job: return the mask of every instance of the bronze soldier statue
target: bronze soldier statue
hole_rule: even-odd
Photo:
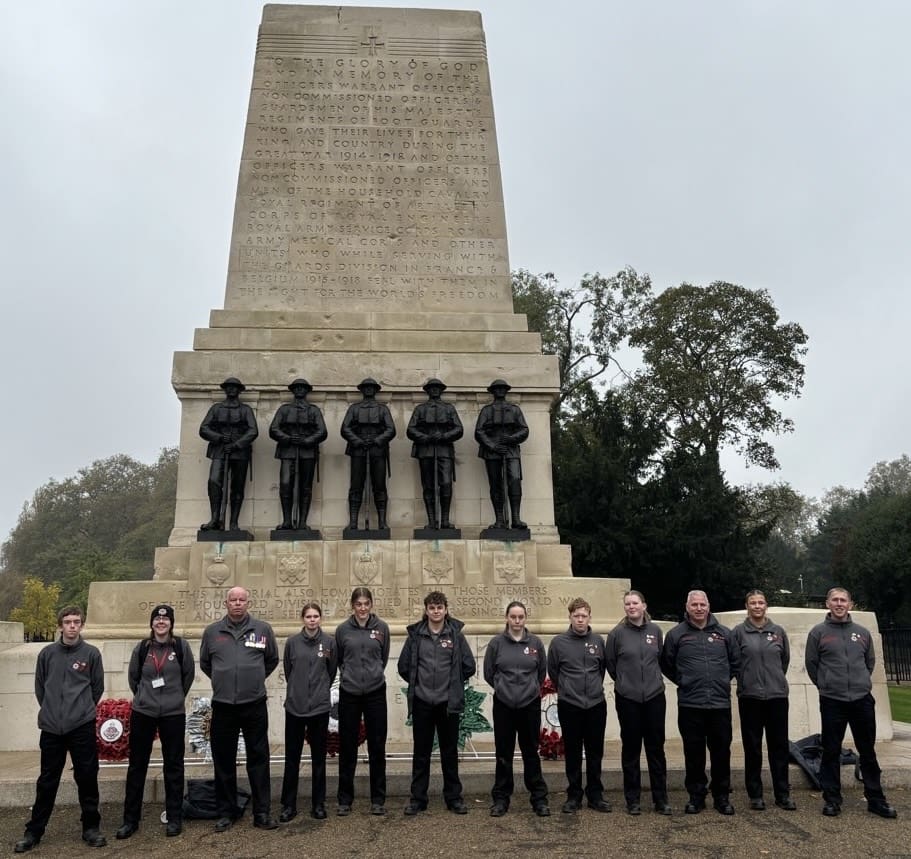
[[[340,433],[347,443],[345,452],[351,459],[350,482],[348,498],[349,506],[349,530],[358,530],[358,518],[364,493],[365,484],[368,474],[376,508],[379,530],[387,529],[387,513],[388,497],[386,487],[387,470],[389,466],[388,444],[397,435],[394,423],[387,405],[375,401],[376,394],[381,390],[380,384],[372,378],[366,378],[357,387],[363,395],[362,401],[350,405],[343,420]]]
[[[211,515],[210,521],[201,526],[201,530],[223,531],[228,495],[230,496],[230,518],[229,531],[239,530],[238,519],[243,502],[246,477],[252,453],[252,444],[259,434],[254,413],[249,406],[239,401],[239,395],[246,388],[237,378],[229,377],[219,386],[225,393],[224,402],[213,404],[199,428],[199,435],[209,443],[205,454],[211,461],[208,483],[208,493]]]
[[[520,445],[528,438],[529,432],[524,416],[519,406],[506,402],[506,394],[512,387],[503,379],[496,379],[486,388],[494,397],[494,401],[482,408],[477,419],[475,437],[480,446],[478,456],[485,461],[491,500],[495,515],[495,522],[490,527],[496,529],[508,528],[505,506],[504,484],[508,497],[513,529],[525,529],[529,526],[520,519],[520,508],[522,499]]]
[[[441,400],[441,394],[447,387],[440,379],[430,378],[422,388],[428,395],[428,400],[415,408],[405,434],[413,442],[412,457],[418,459],[420,471],[423,498],[427,515],[427,528],[433,530],[455,528],[450,521],[450,513],[455,475],[453,442],[462,437],[463,428],[455,407],[451,404]]]
[[[287,386],[294,396],[294,400],[279,407],[270,426],[269,436],[277,442],[275,458],[280,460],[279,494],[282,511],[282,521],[275,530],[308,530],[307,522],[312,498],[312,486],[314,475],[318,473],[319,445],[328,435],[321,409],[306,400],[307,394],[314,389],[306,379],[297,378]]]

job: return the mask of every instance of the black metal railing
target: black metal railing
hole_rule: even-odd
[[[887,681],[898,683],[911,683],[911,628],[892,628],[881,630],[883,645],[883,659]]]

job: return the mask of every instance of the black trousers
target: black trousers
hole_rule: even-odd
[[[369,770],[370,798],[372,804],[384,805],[386,797],[386,763],[387,715],[386,688],[385,684],[375,691],[360,696],[340,689],[338,710],[339,716],[339,759],[338,804],[351,806],[354,796],[354,778],[357,764],[358,732],[362,716],[365,724]]]
[[[250,786],[254,814],[269,814],[271,802],[270,757],[268,738],[268,715],[266,698],[260,701],[234,705],[213,701],[211,729],[211,748],[215,779],[216,803],[219,817],[236,818],[237,806],[237,746],[239,735],[243,733],[247,760],[246,769]]]
[[[375,504],[385,504],[388,497],[386,489],[387,463],[385,451],[372,448],[369,459],[371,488]],[[349,501],[361,501],[367,476],[367,456],[351,455],[350,460],[350,485],[348,497]]]
[[[567,799],[581,801],[584,794],[590,803],[603,799],[603,786],[601,778],[606,720],[606,700],[590,708],[581,708],[558,699],[558,714],[563,737],[567,783]],[[583,748],[586,762],[586,783],[583,795],[582,768]]]
[[[623,775],[624,795],[627,804],[639,804],[641,795],[641,779],[640,756],[644,745],[652,799],[653,803],[667,802],[667,766],[664,748],[665,738],[666,696],[662,693],[644,702],[639,702],[615,694],[615,706],[620,726],[621,742],[621,763]]]
[[[447,806],[462,798],[462,789],[458,769],[459,713],[447,713],[448,703],[430,704],[415,697],[412,706],[413,749],[411,799],[421,807],[427,807],[431,757],[435,732],[439,738],[440,759],[443,778],[443,796]]]
[[[311,807],[324,806],[326,798],[326,761],[329,712],[305,718],[296,716],[285,710],[285,761],[281,795],[281,807],[296,809],[299,783],[300,765],[305,737],[309,738],[311,753]]]
[[[745,787],[750,798],[760,798],[764,795],[761,775],[763,730],[765,734],[769,765],[774,795],[778,799],[788,795],[790,791],[788,768],[789,757],[788,736],[788,721],[789,703],[787,697],[764,700],[742,696],[738,700],[745,768]]]
[[[43,835],[51,815],[68,752],[71,758],[81,812],[82,831],[99,828],[100,823],[98,777],[99,766],[96,743],[95,724],[94,719],[61,736],[44,731],[40,733],[40,773],[36,783],[36,794],[30,818],[24,829],[40,839]]]
[[[883,802],[885,798],[881,783],[881,771],[875,752],[876,725],[875,720],[875,701],[872,695],[868,694],[862,698],[848,702],[820,696],[820,706],[823,750],[819,775],[825,801],[842,803],[841,782],[841,749],[847,725],[850,725],[854,741],[857,748],[865,797],[868,802]]]
[[[529,704],[520,708],[512,708],[502,703],[494,695],[493,706],[493,717],[496,760],[494,784],[492,790],[493,802],[508,806],[514,789],[513,760],[517,737],[522,757],[524,782],[529,793],[532,808],[547,803],[548,789],[543,777],[538,749],[540,740],[541,720],[541,698],[536,698]]]
[[[732,721],[730,708],[705,709],[679,706],[678,711],[678,728],[683,741],[685,764],[685,786],[691,797],[702,800],[710,790],[714,798],[727,797],[730,792],[730,749],[732,738]],[[711,757],[711,783],[709,783],[706,773],[706,747]]]
[[[168,822],[181,823],[184,788],[184,739],[186,718],[184,713],[162,717],[154,717],[132,710],[130,722],[129,762],[126,779],[123,816],[123,823],[139,824],[142,814],[142,806],[146,776],[156,730],[159,732],[162,750],[166,810]]]

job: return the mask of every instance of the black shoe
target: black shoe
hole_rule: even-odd
[[[294,819],[298,813],[296,808],[288,807],[286,806],[281,809],[279,817],[279,823],[287,823]]]
[[[490,817],[501,817],[505,815],[508,811],[508,807],[505,803],[499,802],[495,802],[490,809]]]
[[[370,810],[370,814],[376,816],[384,816],[386,812],[384,805],[379,803],[372,803]]]
[[[841,807],[840,803],[830,801],[825,803],[822,810],[822,815],[830,817],[835,817],[841,815]]]
[[[107,840],[96,827],[83,831],[82,840],[89,846],[95,848],[105,847],[107,844]]]
[[[629,815],[636,816],[641,815],[641,807],[639,803],[627,803],[627,812]]]
[[[339,803],[337,811],[337,816],[342,817],[350,815],[352,809],[350,804]]]
[[[792,811],[797,809],[795,801],[788,795],[784,795],[775,799],[775,805],[783,810]]]
[[[589,800],[587,804],[590,809],[600,812],[607,813],[611,812],[612,808],[609,802],[602,798],[597,800]]]
[[[223,833],[232,827],[234,820],[229,817],[221,817],[214,823],[214,831],[217,833]]]
[[[735,814],[735,810],[728,797],[723,795],[716,798],[713,803],[715,810],[719,813],[728,816]]]
[[[425,807],[414,801],[410,801],[404,808],[403,812],[405,816],[415,816],[427,809]]]
[[[533,810],[535,814],[539,817],[547,817],[551,815],[550,807],[545,803],[536,805]]]
[[[324,806],[320,804],[313,807],[311,811],[311,817],[318,820],[323,820],[327,819],[327,814],[326,810]]]
[[[571,814],[575,813],[580,810],[581,804],[578,800],[570,799],[563,804],[561,811],[566,814]]]
[[[697,814],[704,810],[706,806],[704,798],[693,797],[691,796],[684,809],[684,813],[689,814]]]
[[[118,840],[124,840],[129,838],[138,831],[139,827],[137,823],[124,822],[117,830],[114,837]]]
[[[654,803],[654,809],[655,813],[666,816],[672,815],[672,809],[670,805],[667,801],[660,801]]]
[[[883,800],[879,801],[868,802],[867,810],[872,813],[884,818],[891,819],[897,818],[897,810],[886,802]]]
[[[749,809],[757,811],[762,811],[766,810],[766,805],[762,797],[756,797],[754,798],[750,798],[749,803]]]
[[[463,799],[457,799],[447,804],[448,811],[458,815],[464,815],[468,814],[469,810],[467,805]]]
[[[166,826],[166,837],[174,837],[179,836],[182,832],[182,824],[179,822],[173,822],[169,821]]]
[[[40,837],[34,835],[32,832],[26,831],[22,839],[16,842],[14,849],[14,853],[23,853],[29,851],[40,843]]]
[[[278,828],[278,824],[274,821],[268,813],[262,813],[260,814],[255,814],[253,820],[253,827],[266,830],[274,830]]]

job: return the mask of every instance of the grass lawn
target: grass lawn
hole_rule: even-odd
[[[893,720],[898,721],[911,723],[911,685],[903,685],[901,686],[889,686],[888,689]]]

